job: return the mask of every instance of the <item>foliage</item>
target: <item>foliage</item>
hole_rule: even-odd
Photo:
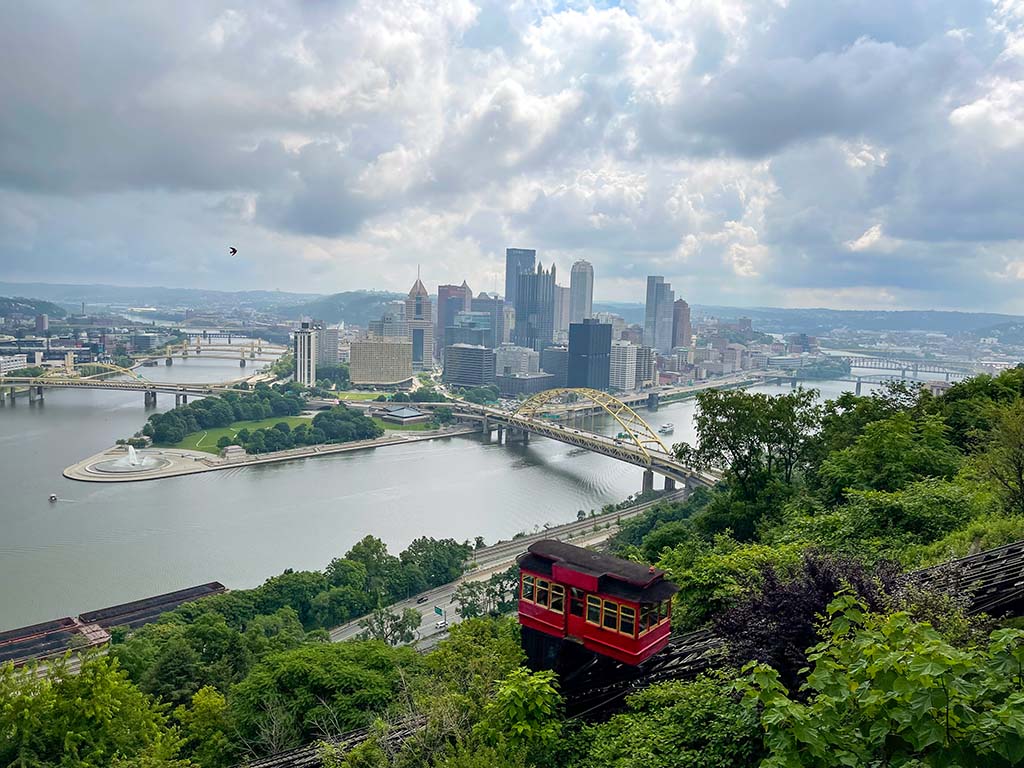
[[[295,357],[293,352],[286,352],[273,363],[270,368],[270,372],[275,378],[282,379],[295,375]]]
[[[357,636],[363,640],[377,640],[382,641],[392,646],[396,646],[413,642],[416,638],[416,633],[422,622],[421,614],[414,608],[406,608],[400,614],[381,608],[374,611],[360,621],[359,626],[364,630]]]
[[[467,402],[484,405],[491,403],[497,402],[500,396],[499,389],[495,386],[481,386],[483,387],[467,388],[459,391],[459,398]]]
[[[983,470],[994,482],[1000,491],[1006,510],[1010,513],[1024,516],[1024,401],[1018,399],[1013,403],[996,409],[992,417],[993,425],[987,436],[981,463]]]
[[[801,672],[807,665],[807,649],[820,640],[818,622],[837,593],[845,589],[853,592],[876,611],[886,606],[886,593],[895,590],[898,569],[888,563],[869,570],[856,560],[813,551],[805,552],[788,577],[783,575],[770,563],[762,567],[756,586],[739,597],[733,605],[714,617],[712,624],[716,635],[727,639],[729,660],[738,667],[751,660],[771,665],[778,672],[780,681],[791,691],[797,691],[803,678]]]
[[[554,671],[532,671],[521,667],[507,674],[499,683],[493,700],[485,706],[483,717],[478,725],[478,731],[484,742],[493,745],[507,745],[512,752],[522,750],[532,762],[544,763],[545,759],[556,747],[561,731],[561,722],[557,716],[562,703],[556,687],[556,677]]]
[[[512,566],[506,571],[493,574],[485,581],[479,580],[465,581],[459,585],[454,594],[453,601],[458,604],[458,614],[465,618],[479,617],[486,614],[497,615],[513,611],[517,605],[516,590],[518,583],[518,567]]]
[[[256,386],[251,395],[241,395],[230,392],[193,401],[165,412],[151,415],[142,432],[153,439],[155,443],[168,445],[180,442],[187,434],[207,429],[229,426],[238,421],[262,420],[276,416],[296,416],[302,411],[302,400],[298,395],[261,384]]]
[[[34,665],[17,670],[10,664],[0,666],[0,766],[72,766],[76,768],[105,768],[120,761],[159,766],[185,765],[176,760],[181,740],[157,704],[135,686],[113,658],[85,655],[77,673],[68,668],[67,659],[48,662],[45,677]]]
[[[207,686],[198,690],[193,696],[189,706],[179,706],[174,712],[174,718],[179,723],[184,740],[183,751],[202,768],[228,768],[237,762],[239,749],[232,739],[233,727],[226,699],[222,693],[213,687]]]
[[[930,477],[951,478],[959,467],[960,459],[956,450],[946,437],[947,429],[939,417],[928,416],[915,420],[910,414],[903,412],[888,418],[868,424],[853,445],[830,455],[821,466],[820,474],[828,499],[840,501],[848,489],[861,490],[898,491],[914,481]]]
[[[677,629],[690,630],[700,628],[712,617],[730,606],[750,587],[757,584],[765,566],[770,565],[777,569],[787,569],[798,564],[800,557],[800,546],[790,545],[774,548],[755,543],[741,544],[722,533],[710,545],[701,540],[692,540],[664,552],[657,564],[680,589],[676,596],[672,622]]]
[[[391,704],[395,686],[403,673],[416,671],[423,663],[411,648],[391,648],[377,640],[329,644],[307,644],[295,649],[270,656],[258,663],[244,681],[233,688],[229,700],[232,716],[244,741],[260,753],[278,751],[295,746],[323,732],[341,732],[366,725],[374,712],[383,711]]]
[[[738,705],[738,697],[731,691],[735,681],[725,673],[704,675],[691,682],[675,681],[653,685],[627,698],[627,712],[613,716],[609,722],[585,728],[584,737],[590,748],[579,768],[730,768],[755,765],[762,752],[758,720],[753,709]]]
[[[318,364],[316,370],[318,381],[325,381],[330,383],[340,390],[346,390],[350,385],[349,368],[347,364],[342,363],[337,365],[327,364]]]
[[[758,703],[769,756],[762,764],[765,768],[844,765],[935,766],[1018,766],[1024,759],[1024,632],[1005,628],[992,633],[987,647],[954,648],[929,624],[913,622],[906,613],[870,614],[853,596],[843,595],[829,605],[830,624],[828,636],[809,653],[812,666],[804,691],[806,704],[791,699],[775,670],[766,665],[750,665],[749,681],[744,686],[748,703]]]

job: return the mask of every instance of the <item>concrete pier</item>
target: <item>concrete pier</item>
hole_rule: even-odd
[[[664,483],[664,489],[667,491],[673,491],[676,487],[676,483],[674,479],[666,476]]]
[[[652,470],[649,469],[644,471],[642,486],[642,493],[647,493],[653,491],[654,487],[654,474]]]

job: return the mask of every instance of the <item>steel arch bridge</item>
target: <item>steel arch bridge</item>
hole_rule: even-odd
[[[539,418],[544,413],[555,411],[564,411],[580,402],[593,404],[601,408],[616,421],[642,455],[650,462],[652,458],[651,452],[672,455],[670,451],[646,421],[631,408],[616,398],[604,392],[588,388],[558,388],[537,393],[521,403],[514,412],[513,416],[527,418]],[[568,399],[575,395],[575,400]]]

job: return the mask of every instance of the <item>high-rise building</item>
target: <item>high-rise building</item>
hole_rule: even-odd
[[[536,249],[506,248],[505,288],[505,301],[513,306],[517,304],[518,275],[533,272],[536,258]]]
[[[510,343],[513,332],[515,328],[516,320],[514,306],[506,303],[503,309],[502,343]]]
[[[493,335],[493,343],[488,346],[494,348],[508,341],[508,333],[505,322],[506,316],[506,305],[503,300],[496,296],[491,296],[486,293],[482,292],[471,300],[471,311],[475,313],[485,312],[491,315],[491,327]]]
[[[583,259],[574,263],[571,269],[570,288],[570,323],[580,323],[583,319],[593,317],[592,308],[594,275],[592,265]]]
[[[341,338],[341,328],[337,326],[331,326],[321,323],[313,322],[317,337],[316,346],[317,366],[338,365],[340,361],[339,355]]]
[[[428,370],[433,367],[434,348],[433,341],[433,332],[434,328],[432,306],[430,297],[418,276],[405,301],[405,318],[406,332],[412,343],[412,357],[414,370]]]
[[[446,329],[453,324],[454,317],[458,312],[471,310],[472,294],[470,289],[465,281],[460,285],[439,285],[438,290],[437,317],[435,340],[435,348],[439,351],[450,343],[445,337]]]
[[[351,342],[349,367],[351,382],[356,385],[391,386],[403,386],[413,379],[413,343],[405,338],[375,337]]]
[[[690,309],[688,303],[682,299],[677,299],[673,305],[673,317],[672,348],[689,347],[692,340],[692,329],[690,317]]]
[[[503,344],[495,350],[496,356],[496,371],[498,375],[509,375],[535,373],[539,372],[539,354],[535,350],[510,344]]]
[[[482,345],[473,345],[457,343],[445,348],[442,380],[447,384],[466,387],[490,386],[495,383],[495,351]]]
[[[399,338],[403,338],[408,336],[406,325],[402,316],[397,313],[386,311],[379,320],[371,320],[368,325],[368,330],[371,335],[376,337]]]
[[[636,387],[641,388],[654,385],[656,374],[656,356],[654,350],[646,346],[637,346],[636,369]]]
[[[552,343],[554,330],[554,304],[556,271],[553,263],[547,272],[540,263],[535,271],[518,275],[515,306],[516,321],[512,339],[513,343],[539,351]]]
[[[459,344],[466,344],[486,347],[493,350],[495,346],[495,332],[492,324],[494,317],[490,312],[460,311],[455,316],[446,330],[445,337],[448,341],[448,346]]]
[[[625,319],[621,316],[613,313],[605,312],[594,313],[593,317],[600,322],[612,325],[612,337],[613,341],[621,339],[622,334],[626,327]]]
[[[611,325],[600,323],[593,319],[586,319],[581,323],[570,324],[569,333],[567,387],[585,387],[601,390],[609,389],[609,381],[611,341]]]
[[[568,347],[564,345],[549,346],[540,352],[540,367],[542,371],[551,374],[555,377],[552,383],[552,387],[567,387],[568,355]]]
[[[638,346],[628,342],[612,340],[611,344],[610,355],[609,386],[613,389],[624,391],[630,391],[636,389],[637,354]]]
[[[644,345],[652,347],[658,352],[665,353],[669,352],[672,346],[673,310],[674,294],[669,283],[665,283],[663,276],[649,276],[647,280],[647,289],[643,341]]]
[[[48,330],[48,314],[38,314],[35,318],[35,331],[38,333],[46,333]]]
[[[294,341],[293,348],[295,360],[295,381],[305,386],[314,386],[316,382],[317,347],[317,331],[310,322],[302,322],[301,327],[294,332]]]
[[[554,291],[554,331],[555,335],[568,332],[570,321],[570,288],[556,285]]]

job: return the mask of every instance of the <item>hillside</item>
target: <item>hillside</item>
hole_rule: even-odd
[[[27,293],[51,301],[75,307],[83,302],[90,304],[126,306],[157,306],[167,308],[180,308],[199,307],[215,309],[237,307],[247,307],[257,309],[269,309],[310,300],[320,295],[313,293],[291,293],[259,290],[234,292],[188,288],[171,288],[156,286],[118,286],[99,284],[0,283],[0,294]]]
[[[43,300],[17,296],[13,297],[6,297],[0,296],[0,316],[5,316],[13,314],[19,314],[30,316],[41,314],[46,314],[51,318],[63,318],[66,314],[65,310],[56,304]]]
[[[344,292],[318,298],[312,301],[281,309],[282,314],[289,318],[309,317],[331,323],[343,322],[361,326],[366,326],[370,320],[379,319],[389,303],[404,298],[404,294],[361,290]]]

